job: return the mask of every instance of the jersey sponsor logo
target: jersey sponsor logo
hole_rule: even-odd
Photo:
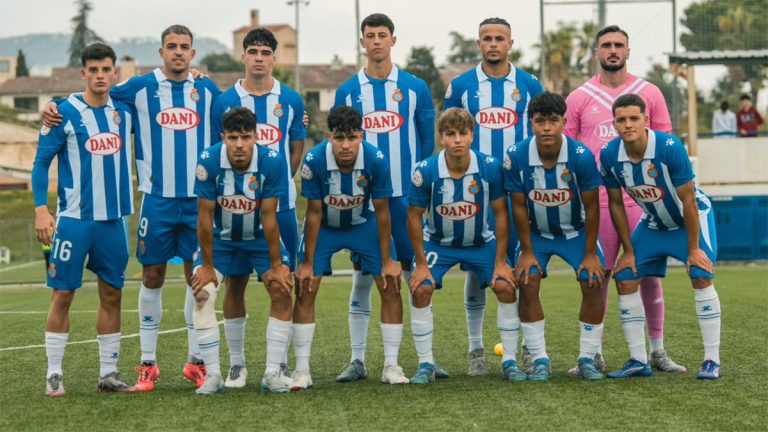
[[[658,175],[658,171],[653,163],[650,163],[647,170],[647,173],[650,178],[654,178],[655,179]]]
[[[273,125],[264,123],[258,123],[256,132],[257,138],[257,144],[264,146],[268,146],[274,144],[278,142],[282,139],[282,131],[277,127]]]
[[[118,112],[117,111],[113,111],[113,115],[112,119],[115,124],[119,126],[122,122],[122,118]]]
[[[469,185],[468,188],[468,193],[472,195],[475,195],[479,193],[480,189],[478,183],[474,180],[472,180]]]
[[[571,201],[573,194],[571,190],[566,188],[561,188],[557,189],[534,189],[529,192],[528,196],[533,202],[546,207],[555,207],[563,205]]]
[[[571,181],[572,180],[572,176],[569,170],[567,168],[565,169],[564,169],[561,175],[561,179],[566,183]]]
[[[363,189],[368,185],[368,181],[365,176],[360,175],[356,182],[356,183],[358,187]]]
[[[217,200],[218,204],[225,210],[236,215],[244,215],[252,213],[260,207],[260,201],[248,198],[242,195],[232,195],[228,196],[220,196]]]
[[[194,102],[198,102],[200,99],[200,95],[197,89],[193,88],[190,93],[190,99]]]
[[[665,194],[663,189],[655,185],[639,185],[637,186],[631,186],[626,188],[628,195],[639,202],[647,204],[659,201],[663,198]]]
[[[522,98],[521,93],[519,89],[516,88],[512,90],[511,94],[511,98],[515,103],[520,102]]]
[[[325,197],[323,201],[330,207],[339,210],[348,210],[356,208],[362,206],[365,200],[365,195],[358,195],[352,196],[344,194],[338,195],[329,195]]]
[[[156,116],[156,122],[161,126],[167,129],[178,131],[188,130],[197,126],[200,120],[198,114],[191,109],[178,107],[171,107],[160,111]]]
[[[496,130],[505,129],[514,126],[518,120],[518,115],[514,110],[503,107],[488,107],[478,112],[475,116],[476,122],[481,126],[488,129]]]
[[[423,177],[421,171],[417,170],[416,170],[413,175],[412,180],[413,186],[414,184],[417,188],[418,187],[422,186],[423,182]]]
[[[95,155],[106,156],[113,155],[120,151],[122,144],[122,140],[120,136],[112,132],[103,132],[90,136],[87,140],[85,144],[87,151]]]
[[[248,186],[251,191],[256,191],[258,188],[259,184],[258,180],[256,176],[251,176],[249,180]]]
[[[604,142],[607,142],[618,136],[618,134],[615,128],[613,123],[613,119],[608,119],[601,122],[594,127],[593,132],[594,137]]]
[[[205,181],[208,177],[208,173],[206,169],[202,164],[198,164],[196,167],[195,172],[196,178],[201,181]]]
[[[435,210],[439,216],[455,221],[466,220],[472,218],[478,214],[480,210],[480,206],[476,203],[463,200],[460,201],[438,205]]]
[[[281,104],[280,103],[276,103],[273,110],[273,114],[277,117],[279,118],[283,116],[284,115],[284,111]]]
[[[397,88],[393,91],[392,96],[392,100],[398,103],[402,101],[404,97],[403,93],[402,92],[399,88]]]
[[[305,163],[303,164],[302,165],[301,174],[301,178],[307,180],[309,180],[313,178],[313,173],[310,167]]]
[[[403,117],[398,113],[391,111],[381,110],[369,113],[363,116],[363,128],[366,132],[378,134],[388,133],[399,129],[404,122]]]

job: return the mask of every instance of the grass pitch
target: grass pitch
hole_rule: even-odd
[[[361,382],[338,384],[333,379],[349,357],[346,304],[349,292],[349,278],[326,278],[318,299],[318,323],[311,361],[315,387],[305,392],[280,395],[259,393],[258,386],[263,370],[267,299],[264,288],[252,280],[247,292],[249,319],[245,336],[250,381],[245,389],[207,397],[193,395],[194,386],[181,378],[187,342],[183,318],[183,287],[177,283],[164,288],[162,330],[172,332],[160,335],[158,361],[162,375],[153,394],[97,394],[98,354],[95,339],[96,288],[86,287],[78,291],[71,316],[70,342],[87,341],[67,346],[64,359],[65,382],[68,393],[64,398],[44,397],[45,352],[42,343],[49,293],[45,288],[0,287],[0,430],[402,430],[768,430],[765,360],[768,356],[768,329],[765,322],[768,297],[768,265],[719,266],[716,282],[723,309],[722,351],[723,376],[718,382],[699,382],[694,376],[703,355],[692,291],[683,269],[672,269],[664,283],[666,298],[666,347],[675,360],[689,368],[685,375],[657,374],[650,378],[585,383],[566,375],[578,355],[578,287],[570,272],[552,274],[543,284],[542,296],[547,316],[547,345],[555,372],[551,382],[502,383],[499,368],[500,358],[490,354],[487,358],[492,375],[482,378],[468,378],[466,329],[462,300],[463,276],[450,276],[434,298],[435,324],[435,357],[453,376],[427,386],[392,386],[379,384],[383,356],[377,314],[373,314],[369,331],[367,359],[369,378]],[[131,383],[137,378],[132,368],[139,360],[137,282],[129,282],[123,294],[123,336],[120,369]],[[612,292],[606,326],[605,355],[610,371],[619,367],[629,357],[616,312],[616,295]],[[406,312],[406,328],[399,361],[410,376],[417,365]],[[490,292],[484,332],[488,352],[498,340],[495,322],[496,302]],[[223,370],[228,367],[226,344],[222,343]],[[373,293],[373,309],[378,311],[378,301]]]

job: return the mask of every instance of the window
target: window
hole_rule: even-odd
[[[0,60],[0,73],[9,73],[10,71],[10,61],[8,60]]]
[[[14,108],[24,111],[38,112],[39,110],[38,101],[38,97],[14,97]]]
[[[319,92],[313,91],[308,91],[305,96],[305,98],[307,103],[312,102],[313,102],[319,106],[320,96]]]

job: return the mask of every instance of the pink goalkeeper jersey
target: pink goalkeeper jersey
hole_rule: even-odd
[[[566,100],[567,108],[567,122],[564,130],[564,134],[583,143],[588,146],[595,156],[599,165],[599,156],[601,148],[607,143],[618,136],[613,124],[612,105],[619,96],[626,94],[638,94],[646,104],[646,113],[649,118],[649,129],[668,133],[672,131],[672,126],[667,106],[664,98],[658,87],[641,78],[628,73],[627,80],[623,85],[614,89],[601,85],[598,74],[569,94]],[[603,208],[608,206],[608,200],[606,188],[600,187],[600,204]],[[625,206],[637,204],[623,191]]]

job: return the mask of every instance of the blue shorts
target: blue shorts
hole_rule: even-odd
[[[407,219],[408,203],[407,196],[389,198],[388,206],[390,214],[390,218],[392,241],[392,251],[393,259],[403,262],[412,262],[414,255],[410,242],[409,235],[407,231]],[[351,261],[355,263],[361,262],[354,252],[350,256]]]
[[[53,237],[53,245],[47,275],[47,286],[60,290],[76,290],[82,285],[84,263],[87,255],[88,261],[86,267],[111,286],[115,288],[122,288],[124,284],[124,276],[129,256],[123,219],[108,221],[88,221],[65,217],[59,217],[57,223],[57,232]]]
[[[466,246],[461,248],[441,245],[431,241],[424,241],[425,256],[437,289],[442,288],[442,278],[448,270],[456,264],[460,264],[461,268],[466,271],[473,271],[477,276],[482,288],[487,287],[490,283],[493,275],[496,253],[496,239],[477,246]]]
[[[154,265],[164,263],[177,256],[186,261],[192,261],[194,253],[197,247],[197,219],[198,211],[197,198],[167,198],[144,194],[142,200],[138,230],[137,257],[140,263],[145,266]]]
[[[567,262],[576,272],[584,259],[585,251],[585,234],[582,230],[576,237],[569,239],[563,237],[559,238],[551,239],[546,238],[538,234],[531,232],[531,241],[534,254],[544,272],[543,277],[547,277],[547,266],[549,261],[553,255],[557,255]],[[597,243],[597,255],[604,268],[605,260],[599,241]],[[577,275],[577,279],[581,281],[588,281],[588,274],[586,270],[582,270],[581,274]],[[538,269],[534,268],[531,269],[530,274],[539,274]],[[521,251],[518,249],[518,258]]]
[[[213,260],[214,268],[224,276],[240,276],[249,275],[255,270],[260,279],[271,267],[267,243],[264,237],[251,240],[232,241],[213,238]],[[288,252],[281,243],[280,249],[281,259],[284,265],[289,265]],[[194,266],[202,265],[202,257],[198,249],[194,254]]]
[[[616,280],[637,280],[647,276],[665,277],[667,268],[667,258],[672,257],[684,263],[688,261],[688,250],[687,233],[684,227],[675,230],[663,231],[649,228],[647,222],[643,219],[632,234],[631,239],[634,249],[637,275],[633,275],[631,269],[625,268],[616,274]],[[717,243],[715,230],[714,213],[711,209],[705,214],[699,214],[700,231],[699,240],[699,247],[703,250],[714,265],[717,254]],[[714,279],[714,274],[705,271],[697,267],[692,267],[690,273],[690,279],[701,278]]]
[[[291,271],[295,271],[296,260],[299,241],[296,213],[295,209],[289,209],[287,210],[276,212],[278,226],[280,233],[281,241],[286,249],[289,259],[289,266]]]
[[[381,272],[381,255],[379,246],[377,224],[375,218],[371,218],[364,223],[345,229],[335,229],[320,225],[313,264],[313,274],[316,276],[332,274],[331,258],[333,254],[343,249],[349,249],[361,263],[363,272],[379,276]],[[299,261],[304,262],[304,236],[302,232],[302,238],[299,250]]]

